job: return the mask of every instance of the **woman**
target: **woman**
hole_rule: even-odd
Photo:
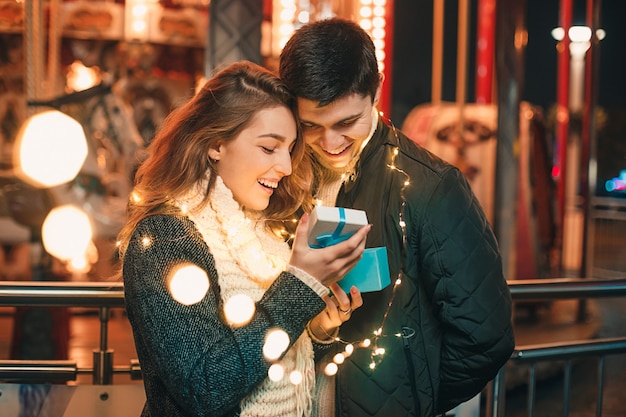
[[[338,326],[363,302],[355,287],[349,296],[335,284],[359,259],[364,248],[368,225],[343,243],[324,249],[310,249],[306,241],[308,215],[302,217],[291,248],[277,235],[279,222],[289,220],[300,206],[309,204],[311,173],[294,116],[295,101],[279,79],[260,66],[240,61],[219,72],[187,103],[170,114],[150,146],[148,157],[137,172],[136,183],[129,206],[129,219],[120,236],[126,304],[144,379],[147,400],[142,416],[309,416],[314,385],[314,355],[328,349]],[[267,374],[272,365],[272,379]],[[285,342],[272,344],[277,339]]]

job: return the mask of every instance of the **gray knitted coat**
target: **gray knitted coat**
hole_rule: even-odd
[[[287,332],[293,345],[303,331],[308,321],[325,308],[325,303],[312,289],[294,275],[284,271],[256,304],[256,313],[248,325],[234,329],[225,324],[217,274],[210,250],[192,221],[187,218],[168,215],[154,215],[142,220],[135,230],[123,260],[123,272],[126,308],[133,331],[136,348],[142,371],[147,399],[142,416],[235,416],[239,414],[239,402],[266,378],[270,363],[264,359],[262,351],[265,333],[271,328],[278,327]],[[181,262],[194,264],[206,272],[210,282],[209,290],[200,302],[187,306],[179,303],[170,296],[167,287],[167,277],[172,268]],[[330,345],[313,345],[317,356]],[[141,240],[147,236],[151,243],[145,246]]]

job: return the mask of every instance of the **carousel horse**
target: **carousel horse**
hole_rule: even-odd
[[[22,97],[23,109],[27,104],[56,108],[75,118],[83,127],[88,144],[88,154],[80,172],[73,181],[47,189],[36,188],[17,178],[10,167],[2,170],[0,177],[0,242],[3,246],[3,253],[0,257],[0,266],[3,271],[19,271],[9,276],[2,276],[0,279],[29,279],[24,275],[29,269],[29,265],[14,266],[9,260],[25,258],[13,256],[12,251],[29,244],[40,231],[45,216],[53,207],[68,204],[74,205],[84,210],[91,220],[94,241],[98,240],[108,242],[114,239],[125,221],[126,202],[131,189],[134,171],[144,149],[143,141],[135,125],[130,107],[110,86],[100,85],[87,90],[71,94],[46,102],[29,103]],[[26,119],[25,115],[8,109],[19,109],[20,105],[10,105],[6,101],[9,96],[1,95],[0,103],[0,126],[21,125]],[[11,156],[13,142],[2,137],[2,152]],[[114,252],[114,245],[107,244],[107,252]],[[105,257],[104,262],[110,261]]]
[[[83,208],[92,220],[95,236],[110,238],[116,236],[125,220],[126,203],[131,190],[135,170],[144,148],[143,140],[135,124],[130,106],[112,89],[103,86],[99,92],[81,102],[73,103],[67,113],[74,116],[83,127],[87,138],[89,151],[82,169],[73,182],[55,188],[54,192],[59,202],[71,202]]]

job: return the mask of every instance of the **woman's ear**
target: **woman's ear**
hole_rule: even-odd
[[[218,161],[221,157],[221,145],[215,145],[215,147],[213,147],[209,148],[208,153],[208,157],[212,160]]]
[[[379,102],[381,97],[382,89],[382,85],[384,81],[384,75],[381,71],[379,74],[379,84],[376,91],[375,95],[373,98],[373,104],[377,106]]]

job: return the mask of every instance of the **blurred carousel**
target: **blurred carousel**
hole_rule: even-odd
[[[115,272],[115,238],[124,221],[126,204],[135,168],[155,130],[175,103],[189,98],[202,74],[204,38],[208,0],[189,1],[182,7],[170,8],[167,2],[148,2],[128,1],[124,3],[50,0],[16,1],[0,0],[0,244],[0,280],[86,279],[91,280],[109,279]],[[144,13],[132,13],[137,4]],[[61,224],[53,227],[55,216]]]
[[[123,224],[134,172],[156,130],[170,110],[188,100],[209,73],[224,63],[245,58],[273,69],[284,42],[296,28],[308,21],[334,16],[355,17],[375,40],[379,62],[386,72],[391,71],[385,49],[387,1],[293,0],[279,2],[268,0],[97,0],[0,0],[0,245],[0,281],[104,281],[118,279],[119,263],[116,254],[116,237]],[[37,310],[17,306],[11,356],[15,359],[63,359],[67,353],[68,315],[61,309]]]
[[[203,74],[203,56],[208,0],[188,1],[184,7],[169,8],[168,3],[128,1],[124,3],[50,0],[14,1],[0,0],[0,245],[0,281],[102,281],[117,279],[116,236],[124,223],[126,203],[132,187],[133,175],[155,130],[175,104],[189,98]],[[11,359],[67,359],[70,314],[67,309],[17,307],[12,310],[14,320]],[[130,13],[137,2],[144,14]]]

